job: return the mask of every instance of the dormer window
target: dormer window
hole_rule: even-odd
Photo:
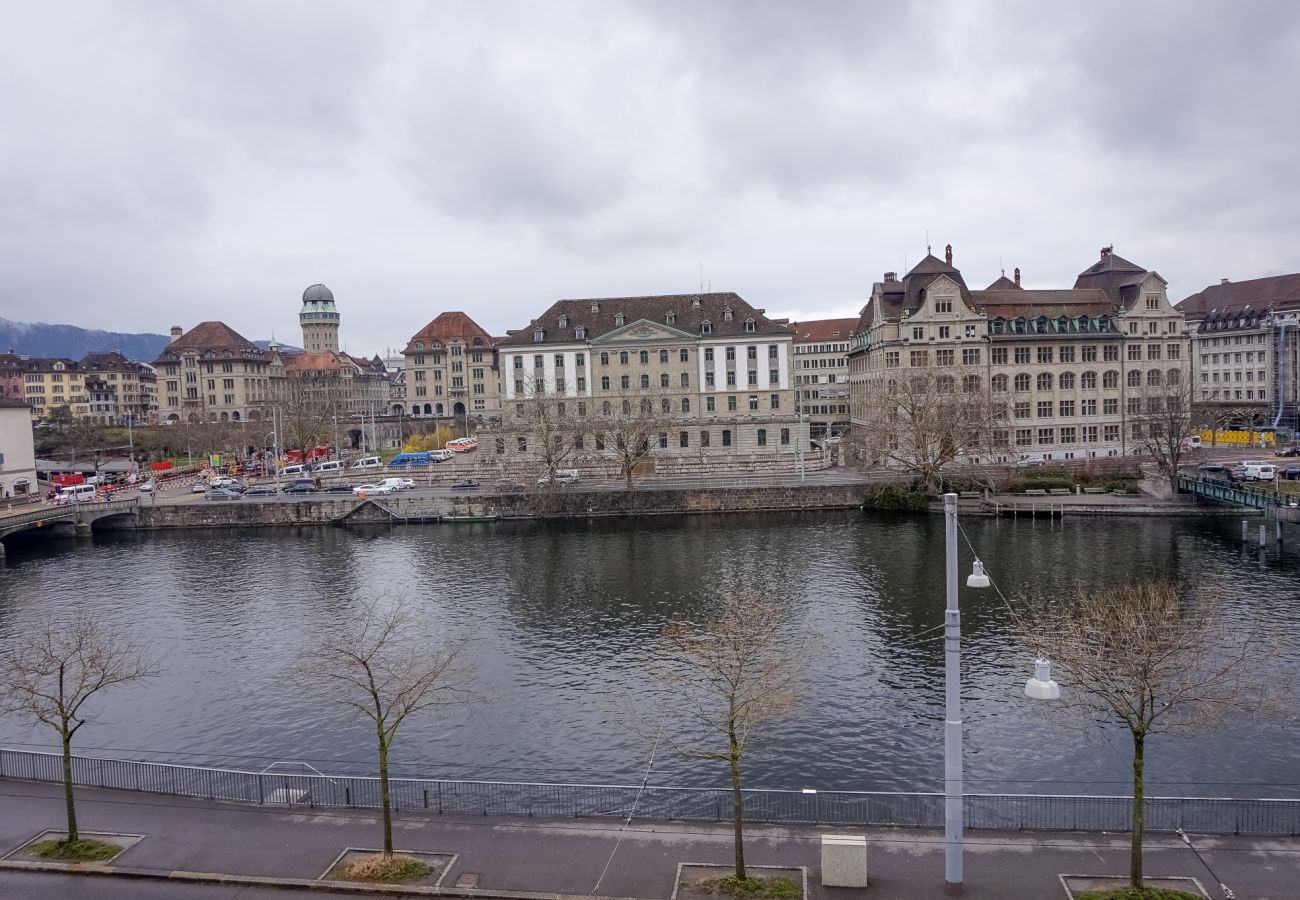
[[[733,311],[729,306],[724,308],[724,320],[729,321],[733,319]]]
[[[670,325],[674,324],[676,320],[676,316],[674,312],[670,311],[666,314],[665,320],[666,324]]]
[[[745,322],[745,332],[755,332],[755,322],[753,318],[747,318]]]
[[[543,342],[545,335],[544,329],[540,328],[536,328],[533,333],[533,338],[534,342]]]
[[[711,334],[712,329],[711,322],[707,321],[701,322],[701,334]]]
[[[700,301],[699,294],[691,298],[691,307],[695,309],[700,309]]]
[[[568,327],[568,319],[566,315],[561,315],[558,322],[558,326],[560,329],[564,329]]]
[[[415,350],[424,350],[424,341],[415,341]]]
[[[599,302],[594,300],[593,300],[590,307],[590,311],[594,314],[599,312]]]
[[[624,314],[620,312],[616,314],[615,319],[615,323],[616,327],[620,327],[624,325],[625,321]]]
[[[586,334],[586,330],[584,326],[579,325],[575,329],[575,338],[581,340],[585,339]]]

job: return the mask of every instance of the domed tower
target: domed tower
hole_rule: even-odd
[[[303,339],[303,347],[306,352],[313,353],[329,351],[338,352],[338,335],[340,324],[340,316],[336,308],[332,292],[324,284],[313,284],[304,291],[302,308],[299,315]]]

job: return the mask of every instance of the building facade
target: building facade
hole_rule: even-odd
[[[1300,428],[1300,273],[1234,282],[1225,279],[1182,300],[1177,307],[1185,314],[1191,335],[1193,370],[1199,408],[1206,423],[1220,428],[1265,429],[1292,438]]]
[[[33,429],[31,409],[25,399],[8,396],[0,398],[0,497],[7,501],[37,493]]]
[[[85,386],[85,376],[76,360],[55,357],[36,357],[9,353],[0,358],[0,378],[7,386],[6,396],[13,398],[19,397],[26,402],[34,419],[47,419],[55,409],[66,408],[73,418],[84,421],[90,417],[89,395]]]
[[[813,320],[792,324],[795,335],[792,351],[793,379],[799,411],[808,422],[810,437],[814,440],[837,437],[848,430],[850,424],[849,407],[848,354],[852,332],[857,324],[856,318]]]
[[[340,315],[336,307],[333,293],[325,285],[317,283],[310,286],[304,290],[299,318],[302,335],[304,353],[338,352],[339,348]]]
[[[900,280],[891,272],[876,284],[858,322],[849,355],[853,444],[887,451],[898,437],[872,406],[872,397],[905,390],[911,381],[938,374],[938,385],[983,398],[997,414],[986,434],[974,435],[958,455],[979,462],[1007,463],[1028,455],[1057,460],[1120,456],[1139,450],[1154,426],[1152,415],[1168,394],[1190,383],[1189,343],[1183,314],[1169,303],[1163,278],[1102,248],[1099,261],[1080,274],[1071,289],[1030,290],[1003,275],[984,290],[970,290],[953,262],[950,245],[943,261],[929,254]]]
[[[402,352],[401,384],[404,388],[403,400],[407,411],[414,417],[462,417],[467,415],[485,421],[499,419],[501,414],[501,397],[498,352],[493,338],[464,312],[454,311],[440,314],[412,337]]]
[[[652,423],[653,457],[667,465],[676,460],[795,464],[796,454],[807,447],[807,425],[800,425],[791,373],[794,333],[784,321],[773,320],[732,292],[656,296],[560,300],[522,329],[499,341],[504,427],[529,421],[537,404],[552,403],[558,416],[568,422],[566,440],[579,440],[579,449],[597,459],[602,449],[598,439],[619,419],[644,414]],[[505,444],[522,450],[528,436],[521,434]]]
[[[84,372],[88,384],[92,379],[98,382],[99,399],[90,398],[92,419],[101,425],[124,425],[129,418],[133,425],[155,422],[158,408],[157,376],[153,368],[147,364],[130,360],[117,350],[105,353],[90,353],[79,362],[79,369]]]
[[[269,351],[263,350],[221,321],[202,322],[186,333],[179,325],[171,328],[171,341],[152,364],[161,383],[159,418],[163,422],[192,421],[212,421],[231,422],[263,420],[273,397],[272,363]]]

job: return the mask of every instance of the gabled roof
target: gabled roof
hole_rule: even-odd
[[[1257,312],[1272,309],[1300,309],[1300,274],[1286,274],[1236,282],[1226,281],[1208,286],[1184,299],[1177,305],[1187,316],[1205,316],[1214,313],[1227,314],[1240,312],[1248,308]]]
[[[469,346],[476,346],[486,349],[491,349],[495,340],[470,317],[463,312],[457,311],[442,312],[410,339],[403,353],[413,353],[415,341],[422,341],[426,350],[435,342],[445,344],[451,341],[460,341]],[[474,343],[477,338],[479,344]]]
[[[1094,289],[1028,290],[1017,288],[1010,290],[997,290],[975,291],[971,293],[972,306],[990,318],[1000,317],[1010,319],[1018,317],[1033,318],[1040,316],[1055,318],[1063,315],[1067,317],[1113,315],[1117,312],[1116,306],[1101,290]]]
[[[310,353],[306,352],[284,356],[285,372],[323,371],[341,370],[349,363],[332,351],[321,351],[323,352]]]
[[[1074,287],[1078,289],[1088,288],[1102,290],[1115,304],[1126,304],[1133,298],[1123,290],[1141,282],[1148,270],[1116,255],[1111,247],[1102,247],[1100,254],[1100,259],[1077,277]]]
[[[1023,290],[1020,285],[1005,276],[1005,274],[1003,274],[985,289],[986,291],[1003,290]]]
[[[170,343],[160,353],[158,362],[163,362],[169,352],[220,350],[254,351],[260,355],[263,351],[223,322],[217,321],[208,321],[199,324]]]
[[[787,326],[773,321],[733,292],[559,300],[526,327],[497,342],[504,347],[524,347],[558,343],[572,343],[592,340],[641,319],[666,325],[695,337],[701,336],[701,324],[707,321],[711,325],[709,337],[743,336],[757,334],[789,336],[791,332]],[[745,331],[746,319],[754,319],[754,332]],[[579,327],[585,328],[585,338],[577,338],[574,331]],[[536,342],[533,334],[540,327],[544,338]],[[728,307],[732,318],[725,317]],[[669,312],[675,321],[668,322]],[[623,318],[620,325],[617,318],[621,314]]]
[[[857,326],[859,319],[851,318],[812,320],[790,324],[795,331],[795,343],[813,343],[833,341],[847,341]]]

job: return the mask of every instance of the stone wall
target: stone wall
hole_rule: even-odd
[[[502,518],[566,518],[602,516],[630,516],[849,508],[862,506],[861,485],[812,485],[808,486],[770,486],[737,488],[587,491],[559,488],[551,491],[497,495],[435,497],[387,496],[362,502],[349,498],[277,502],[198,503],[141,507],[138,518],[124,517],[104,522],[104,528],[148,530],[401,523],[435,521],[440,517],[497,515]]]

